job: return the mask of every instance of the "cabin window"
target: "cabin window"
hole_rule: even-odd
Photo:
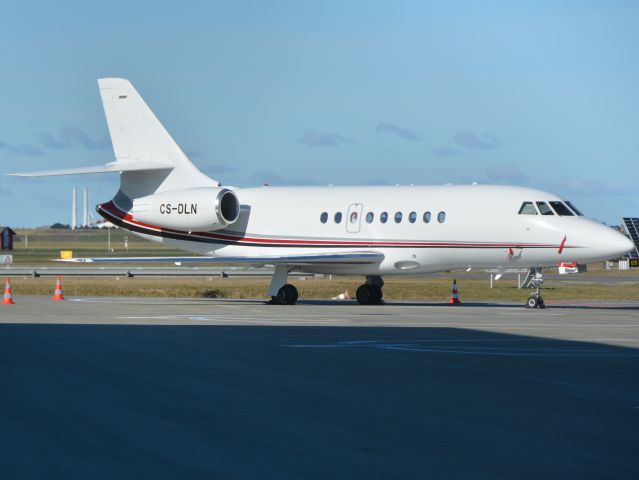
[[[402,213],[400,212],[396,212],[394,216],[394,219],[395,223],[401,223],[402,219]]]
[[[565,202],[571,210],[572,209],[578,216],[583,216],[583,213],[574,206],[571,202],[567,201]]]
[[[328,214],[327,212],[323,212],[320,216],[320,220],[323,224],[327,222],[328,218]]]
[[[519,211],[519,214],[530,215],[537,215],[537,212],[534,206],[533,202],[528,201],[523,203]]]
[[[411,223],[415,223],[417,218],[417,216],[416,212],[412,211],[414,212],[410,212],[409,217],[409,222]]]
[[[437,218],[439,223],[444,223],[446,219],[446,213],[443,211],[442,211],[438,213],[438,217]]]
[[[386,223],[388,219],[388,213],[386,212],[382,212],[380,215],[380,219],[381,223]]]
[[[565,205],[562,202],[558,201],[551,201],[549,202],[552,207],[559,216],[574,216],[574,213]]]
[[[335,223],[340,224],[342,220],[342,214],[341,212],[337,212],[336,214],[335,212],[334,219]]]
[[[424,223],[429,223],[431,220],[431,213],[430,211],[426,211],[423,215],[423,219]]]
[[[537,206],[539,210],[542,215],[554,215],[554,214],[551,208],[544,202],[536,202]]]
[[[374,213],[372,212],[368,212],[366,216],[366,222],[368,223],[372,223],[374,219]]]

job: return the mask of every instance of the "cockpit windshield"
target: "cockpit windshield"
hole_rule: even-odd
[[[542,215],[554,215],[553,210],[549,207],[547,203],[545,202],[538,201],[536,203],[539,210]]]
[[[521,207],[520,206],[519,214],[532,215],[537,215],[537,212],[535,208],[533,203],[530,201],[528,201],[523,203]]]
[[[549,202],[552,207],[559,216],[574,216],[574,213],[565,205],[562,202],[558,201],[551,201]]]
[[[573,205],[570,201],[567,201],[565,202],[568,206],[573,211],[579,216],[583,216],[583,213]]]
[[[518,214],[521,215],[535,215],[539,214],[552,216],[556,214],[560,216],[584,216],[571,202],[565,201],[535,201],[537,202],[529,201],[524,201],[521,205]]]

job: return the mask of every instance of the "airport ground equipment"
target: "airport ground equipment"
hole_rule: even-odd
[[[345,290],[345,292],[341,293],[336,296],[331,298],[331,300],[350,300],[351,298],[348,292],[348,290]]]
[[[456,279],[453,280],[451,295],[449,302],[449,304],[461,304],[458,293],[458,289],[456,281]]]
[[[12,292],[10,282],[10,278],[7,277],[3,296],[2,304],[14,304],[14,302],[12,298]]]
[[[624,217],[623,222],[624,228],[628,236],[630,237],[634,244],[634,249],[629,252],[630,259],[635,259],[639,258],[639,218],[633,217]]]
[[[63,295],[61,283],[61,277],[59,274],[57,277],[55,289],[54,294],[52,298],[52,300],[57,301],[61,301],[65,300],[64,296]]]

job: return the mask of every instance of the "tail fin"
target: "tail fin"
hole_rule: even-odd
[[[99,87],[117,165],[123,166],[120,191],[131,198],[184,187],[199,187],[220,186],[218,182],[201,173],[191,162],[153,113],[129,81],[121,78],[107,78],[98,80]],[[129,165],[148,162],[172,165],[172,169],[168,171],[128,171]]]
[[[11,174],[13,175],[34,177],[38,176],[69,175],[121,172],[120,193],[129,199],[138,198],[155,193],[186,187],[218,187],[219,183],[200,172],[192,163],[165,129],[128,80],[119,78],[98,79],[100,91],[116,161],[105,165],[58,170]]]

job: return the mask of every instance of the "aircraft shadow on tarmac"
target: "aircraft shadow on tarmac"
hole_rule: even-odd
[[[398,328],[394,327],[77,325],[0,324],[0,441],[2,474],[9,478],[412,478],[437,477],[488,478],[637,478],[639,434],[639,350],[591,342],[559,340],[455,328]]]

